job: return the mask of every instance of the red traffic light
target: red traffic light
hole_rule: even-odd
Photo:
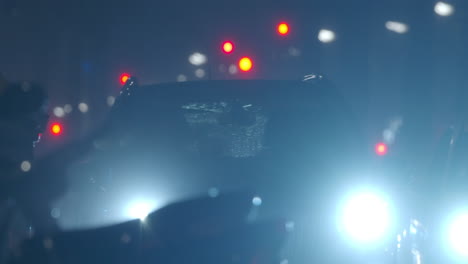
[[[253,66],[253,64],[252,60],[248,57],[242,57],[239,61],[238,65],[240,70],[244,72],[247,72],[251,70]]]
[[[283,35],[283,36],[288,34],[289,32],[289,25],[287,23],[281,22],[283,23],[278,24],[277,29],[278,34]]]
[[[388,150],[388,146],[384,143],[380,142],[381,143],[377,143],[375,147],[375,151],[377,155],[382,156],[386,154],[387,154]]]
[[[58,123],[53,123],[50,127],[50,131],[52,134],[57,136],[61,134],[63,129],[62,130],[62,126]]]
[[[222,50],[224,53],[229,54],[233,52],[234,50],[234,46],[233,42],[229,41],[227,41],[222,44]]]
[[[124,73],[120,76],[120,80],[121,84],[125,84],[127,81],[131,76],[129,75],[130,74]]]

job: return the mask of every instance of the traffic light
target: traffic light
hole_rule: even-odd
[[[278,23],[277,30],[278,34],[282,35],[283,36],[287,35],[289,32],[289,25],[287,23],[283,22],[279,24]]]
[[[251,70],[253,66],[253,64],[252,60],[248,57],[242,57],[239,61],[238,65],[240,70],[244,72],[247,72]]]
[[[61,134],[63,130],[61,124],[57,123],[52,123],[50,127],[50,131],[52,134],[53,135],[57,136]]]
[[[233,52],[234,50],[234,46],[233,42],[229,41],[225,41],[222,45],[222,50],[225,54],[229,54]]]
[[[375,151],[377,155],[382,156],[386,155],[388,151],[388,147],[385,143],[379,142],[381,143],[377,143],[375,147]]]
[[[120,80],[120,81],[122,85],[125,84],[130,77],[131,76],[127,73],[123,73],[122,75],[121,73]]]

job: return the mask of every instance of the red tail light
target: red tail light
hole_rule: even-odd
[[[61,134],[63,130],[61,125],[58,123],[53,123],[50,128],[50,131],[52,134],[57,136]]]
[[[251,70],[253,66],[253,64],[252,60],[248,57],[242,57],[239,61],[238,65],[240,70],[244,72],[247,72]]]
[[[234,50],[234,46],[233,42],[229,41],[227,41],[222,44],[222,50],[225,54],[229,54],[233,52]]]
[[[126,73],[123,73],[120,77],[120,81],[122,85],[125,84],[130,77],[130,75]]]
[[[287,23],[281,22],[283,23],[278,24],[277,29],[278,34],[285,36],[286,35],[289,33],[289,25]]]
[[[388,146],[384,143],[381,142],[381,143],[376,144],[375,149],[376,154],[380,156],[382,156],[386,154],[387,154],[388,150]]]

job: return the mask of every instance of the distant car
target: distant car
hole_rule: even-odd
[[[151,252],[164,249],[168,252],[192,256],[185,260],[154,254],[155,259],[175,263],[218,263],[230,258],[234,263],[275,263],[279,261],[333,263],[361,263],[365,261],[393,261],[395,235],[401,225],[391,201],[400,180],[397,176],[390,179],[378,171],[382,162],[363,137],[359,123],[346,103],[334,87],[320,76],[314,76],[305,81],[237,80],[174,83],[139,86],[133,77],[128,80],[114,106],[106,127],[108,132],[94,141],[94,149],[83,162],[78,162],[70,168],[70,193],[55,206],[61,211],[58,220],[65,229],[80,229],[137,219],[123,224],[84,231],[70,231],[50,237],[39,236],[25,246],[29,260],[47,243],[54,241],[54,253],[42,256],[48,261],[54,256],[64,263],[90,262],[101,263],[110,258],[120,263],[134,260],[141,244],[126,253],[124,244],[138,235],[156,237],[152,241],[162,247],[150,245],[151,251],[141,249],[146,259],[150,259]],[[206,226],[224,226],[230,219],[237,219],[237,229],[222,229],[222,236],[191,240],[184,230],[206,233]],[[177,206],[176,213],[165,216],[169,209],[165,205],[199,196],[207,197]],[[249,251],[246,258],[236,254],[240,249]],[[259,240],[254,246],[243,247],[254,238]],[[251,259],[262,251],[269,257]],[[195,248],[198,244],[201,248],[190,253],[181,249]],[[219,253],[222,258],[210,258],[210,252],[215,255]],[[234,207],[229,201],[240,201]],[[242,191],[242,196],[229,196]],[[280,244],[285,244],[285,250],[280,250]],[[161,217],[173,220],[158,221]],[[167,248],[168,243],[177,247]],[[223,251],[226,247],[234,250]]]

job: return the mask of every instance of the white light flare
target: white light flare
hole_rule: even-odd
[[[450,16],[454,13],[455,9],[453,6],[453,5],[443,2],[437,2],[434,7],[434,11],[437,15],[442,16]]]
[[[214,187],[213,187],[209,189],[208,192],[209,197],[214,198],[216,198],[219,194],[219,189],[218,189]]]
[[[387,144],[393,144],[395,141],[400,129],[403,124],[403,120],[401,117],[397,117],[390,121],[389,126],[384,130],[382,134],[384,142]]]
[[[58,106],[53,109],[53,113],[56,117],[60,118],[65,116],[65,113],[64,108]]]
[[[196,69],[194,73],[197,78],[201,78],[205,77],[206,73],[204,69]]]
[[[231,64],[228,69],[228,72],[232,75],[234,75],[238,73],[238,69],[236,65],[232,64]]]
[[[87,113],[89,110],[89,108],[87,104],[83,102],[81,103],[79,103],[78,106],[79,111],[83,113]]]
[[[413,261],[414,259],[415,264],[421,264],[421,255],[420,251],[416,249],[412,249]]]
[[[65,104],[63,108],[66,114],[70,114],[73,110],[72,106],[69,104]]]
[[[404,23],[395,21],[388,21],[385,23],[385,27],[390,31],[392,31],[399,34],[403,34],[408,32],[409,30],[409,26]]]
[[[30,171],[32,166],[31,165],[30,161],[23,161],[20,165],[21,170],[24,172],[28,172]]]
[[[179,74],[176,79],[178,83],[179,82],[183,82],[187,81],[187,77],[185,75],[181,74]]]
[[[468,212],[465,212],[458,215],[452,219],[451,224],[448,230],[449,243],[453,251],[461,257],[468,258]]]
[[[199,66],[205,64],[207,61],[207,59],[206,55],[203,54],[198,52],[194,52],[196,53],[191,54],[188,59],[191,64],[197,66]]]
[[[295,47],[290,47],[288,50],[289,55],[295,57],[297,57],[301,55],[301,53],[300,49],[299,49]]]
[[[324,43],[329,43],[334,41],[336,37],[335,33],[333,31],[326,29],[321,29],[318,34],[318,40]]]
[[[114,105],[116,98],[113,96],[108,96],[106,100],[108,106],[110,107]]]
[[[252,199],[252,204],[255,206],[260,206],[262,203],[262,199],[260,197],[256,196]]]
[[[355,242],[366,244],[377,242],[381,239],[383,239],[389,230],[391,222],[390,208],[388,203],[381,197],[375,193],[365,192],[352,196],[344,205],[341,216],[341,229]]]
[[[127,216],[133,219],[139,219],[143,222],[149,214],[156,209],[155,203],[154,203],[150,201],[138,201],[130,204],[127,208],[127,213],[126,211]]]

